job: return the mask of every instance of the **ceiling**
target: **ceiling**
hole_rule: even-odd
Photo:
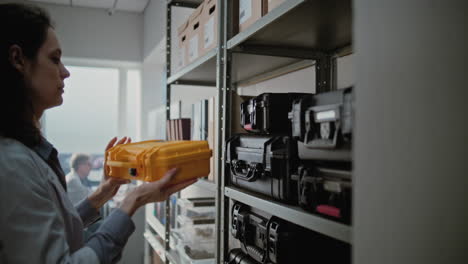
[[[115,2],[116,4],[115,10],[127,11],[132,12],[136,12],[140,13],[144,11],[149,1],[150,0],[30,0],[28,1],[47,3],[64,5],[76,7],[83,7],[96,8],[113,9]]]

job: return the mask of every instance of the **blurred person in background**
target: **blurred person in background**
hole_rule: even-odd
[[[91,182],[88,177],[92,169],[91,158],[89,155],[81,153],[76,153],[71,156],[70,161],[70,165],[71,171],[64,177],[66,178],[67,194],[74,206],[77,206],[84,200],[93,192],[91,188]],[[87,240],[99,227],[102,221],[97,221],[87,227],[84,231],[84,239]],[[100,213],[104,216],[102,208],[101,208]]]
[[[90,155],[80,153],[76,153],[71,156],[70,163],[71,171],[66,176],[67,193],[70,199],[75,206],[80,202],[86,198],[92,192],[91,188],[91,184],[88,177],[92,168],[92,165],[90,161]]]

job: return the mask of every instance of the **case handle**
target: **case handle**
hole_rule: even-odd
[[[112,167],[132,168],[136,168],[137,166],[137,164],[130,162],[112,161],[107,161],[106,164],[107,166]]]
[[[316,211],[322,214],[330,216],[336,218],[342,218],[342,214],[340,209],[336,207],[328,205],[319,205],[316,207]]]
[[[252,245],[244,245],[249,256],[250,256],[256,260],[262,262],[263,264],[265,259],[266,253],[266,251],[256,246]]]
[[[305,114],[305,118],[306,130],[304,141],[304,145],[309,148],[328,149],[333,149],[337,147],[338,141],[338,137],[341,130],[341,122],[340,115],[339,106],[331,105],[333,106],[317,107],[312,107],[307,110]]]
[[[231,169],[231,173],[237,178],[250,182],[252,182],[258,179],[264,171],[263,164],[261,163],[253,163],[247,164],[245,161],[241,160],[232,160]]]

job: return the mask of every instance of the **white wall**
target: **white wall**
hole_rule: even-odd
[[[266,92],[281,93],[290,92],[311,93],[315,93],[315,65],[304,69],[280,76],[263,82],[248,86],[238,88],[238,94],[244,95],[255,96]],[[337,66],[338,70],[337,79],[337,88],[346,88],[355,85],[355,55],[349,55],[337,59]]]
[[[468,255],[468,126],[468,91],[467,58],[468,36],[466,32],[468,3],[463,1],[392,0],[355,0],[354,8],[357,87],[356,100],[354,223],[353,237],[354,245],[354,263],[365,264],[385,263],[416,264],[467,263]]]
[[[107,14],[106,9],[101,9],[74,7],[50,4],[42,4],[34,3],[45,8],[50,14],[56,26],[56,31],[64,52],[65,57],[99,60],[106,60],[136,62],[141,63],[142,59],[143,37],[143,18],[141,14],[129,12],[117,11],[111,17]],[[0,2],[13,2],[9,1],[0,0]]]
[[[165,37],[166,33],[165,29],[166,27],[165,21],[166,15],[166,0],[150,0],[144,12],[143,19],[144,20],[143,27],[143,59],[147,58],[159,44],[161,40]]]
[[[216,87],[206,87],[190,86],[186,86],[172,85],[171,96],[171,102],[182,101],[181,117],[186,118],[191,118],[192,106],[195,103],[204,99],[208,99],[217,95],[217,91]]]
[[[164,66],[163,62],[165,57],[164,52],[162,48],[165,47],[166,41],[162,40],[160,46],[153,51],[152,55],[148,56],[143,63],[142,72],[141,117],[141,135],[142,139],[152,139],[148,134],[148,125],[152,123],[148,121],[148,113],[156,108],[165,106],[165,91],[166,87],[163,82],[164,78]]]
[[[165,77],[166,49],[165,12],[165,2],[152,0],[144,11],[144,58],[142,74],[142,87],[143,91],[142,100],[142,139],[152,139],[148,132],[148,125],[152,124],[148,119],[148,112],[165,106],[166,96],[164,81]],[[177,38],[177,29],[188,17],[192,11],[191,8],[172,8],[172,40],[171,45],[173,46],[172,53],[172,71],[175,72],[175,66],[178,59],[178,55],[177,51],[178,47]],[[183,87],[173,86],[171,99],[176,101],[182,99],[180,91],[185,91],[181,94],[187,98],[199,98],[199,91],[203,93],[207,88],[202,87],[198,91],[196,87]],[[208,88],[208,93],[212,90],[217,91],[213,88]]]
[[[155,124],[147,119],[151,116],[147,113],[165,105],[165,86],[163,83],[165,76],[164,70],[165,64],[165,31],[166,5],[165,1],[157,0],[150,0],[143,14],[143,50],[142,83],[141,114],[141,132],[142,139],[152,139],[148,132],[151,129],[147,126]]]

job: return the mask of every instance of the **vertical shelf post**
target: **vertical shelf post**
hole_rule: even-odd
[[[224,207],[225,202],[224,189],[225,184],[224,177],[225,176],[224,172],[225,168],[224,164],[226,136],[230,129],[229,122],[230,118],[227,106],[229,90],[226,82],[227,76],[227,62],[226,58],[227,50],[226,46],[227,38],[226,29],[230,19],[226,19],[228,1],[222,0],[217,0],[218,24],[218,39],[216,65],[216,82],[218,93],[217,97],[218,101],[217,139],[218,143],[217,146],[218,158],[216,162],[217,164],[217,179],[216,206],[217,210],[216,221],[216,227],[218,232],[216,234],[216,246],[215,263],[224,263],[224,253],[226,245],[224,239],[226,231],[224,227],[225,212]]]
[[[335,73],[336,61],[333,57],[327,54],[323,54],[325,55],[319,56],[316,60],[315,70],[316,72],[316,94],[326,92],[333,90],[336,85],[335,77],[336,75]]]
[[[171,92],[171,88],[167,81],[171,75],[171,66],[172,68],[171,59],[171,45],[172,37],[171,33],[172,15],[172,4],[168,3],[166,6],[166,76],[165,74],[166,80],[165,79],[166,87],[166,120],[170,120],[170,112]],[[164,246],[165,250],[164,254],[165,256],[170,249],[170,227],[171,229],[170,208],[171,204],[170,198],[165,201],[165,231]],[[166,257],[164,257],[166,264],[169,264],[169,259]],[[167,140],[168,135],[166,135]]]
[[[151,262],[150,253],[151,255],[149,243],[145,238],[144,241],[144,264],[150,264]],[[149,228],[145,218],[145,230],[147,230]],[[146,216],[145,217],[146,219]]]

